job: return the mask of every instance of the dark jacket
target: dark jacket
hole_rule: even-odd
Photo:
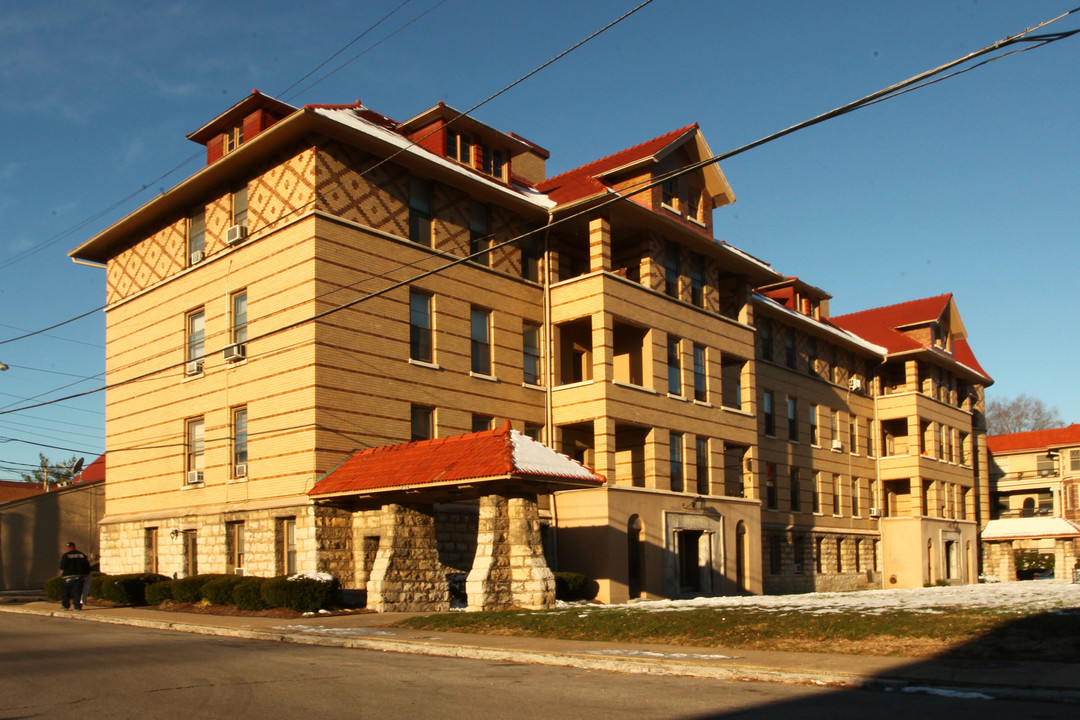
[[[59,567],[63,576],[88,575],[90,571],[90,566],[89,561],[86,555],[77,549],[70,549],[61,556]]]

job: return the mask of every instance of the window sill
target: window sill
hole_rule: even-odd
[[[491,382],[500,382],[496,376],[486,374],[478,373],[470,371],[469,376],[475,378]]]
[[[690,216],[685,217],[689,222],[698,226],[704,229],[708,226],[702,221]]]
[[[675,394],[668,392],[667,395],[668,398],[683,402],[689,402],[689,399],[685,396],[679,394]]]
[[[714,406],[709,401],[705,400],[699,400],[695,398],[693,401],[695,405],[708,408],[713,408]]]
[[[542,391],[545,389],[544,386],[538,384],[523,382],[522,387],[529,389]]]
[[[409,358],[408,361],[409,364],[430,369],[437,370],[442,370],[441,366],[435,363]]]
[[[666,210],[676,215],[680,215],[678,208],[672,205],[661,202],[661,208]]]
[[[656,395],[659,394],[654,390],[650,388],[636,384],[618,380],[612,380],[612,385],[644,392],[651,394]]]

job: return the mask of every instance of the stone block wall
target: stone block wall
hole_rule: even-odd
[[[445,572],[438,558],[434,513],[430,506],[412,506],[392,503],[383,508],[383,533],[367,584],[367,607],[378,612],[399,612],[422,611],[440,612],[449,610],[449,588]]]

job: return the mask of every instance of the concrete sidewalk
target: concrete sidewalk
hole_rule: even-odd
[[[359,613],[285,620],[272,618],[207,615],[142,608],[110,608],[88,605],[81,611],[64,611],[58,603],[37,599],[0,602],[0,612],[26,613],[69,619],[250,639],[508,662],[565,666],[629,673],[665,674],[712,679],[776,682],[847,688],[869,688],[900,691],[977,693],[988,697],[1033,699],[1080,704],[1080,668],[1073,664],[1032,662],[905,658],[769,651],[647,644],[576,641],[424,631],[387,627],[408,614]]]

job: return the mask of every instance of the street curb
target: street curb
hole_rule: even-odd
[[[671,676],[728,681],[757,682],[824,687],[849,690],[856,689],[913,693],[966,695],[970,697],[1080,704],[1080,692],[1000,686],[970,685],[924,678],[913,679],[870,677],[853,673],[806,673],[751,666],[725,667],[684,662],[685,658],[667,659],[653,655],[648,657],[597,657],[598,653],[574,651],[558,653],[547,651],[517,650],[437,644],[427,640],[393,639],[308,633],[303,630],[278,632],[236,629],[190,623],[104,616],[67,610],[44,610],[0,605],[0,612],[28,614],[211,636],[247,639],[315,646],[333,647],[429,656],[566,667],[630,674]]]

